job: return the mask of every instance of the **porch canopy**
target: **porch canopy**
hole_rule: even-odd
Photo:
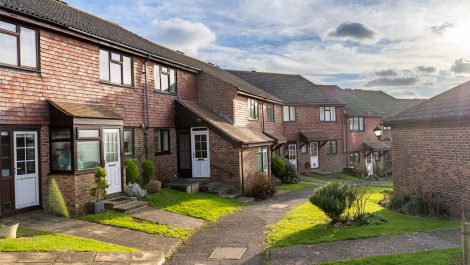
[[[199,102],[178,99],[176,104],[177,116],[177,128],[185,128],[205,126],[213,130],[222,137],[230,142],[235,146],[255,146],[272,144],[274,140],[260,132],[250,128],[240,127],[234,125],[211,110]]]
[[[273,139],[274,139],[276,144],[283,144],[287,142],[287,138],[285,138],[282,134],[275,132],[265,132],[266,135]]]
[[[329,139],[328,135],[327,135],[322,131],[318,130],[314,130],[312,131],[303,131],[299,132],[300,136],[300,140],[304,142],[325,141],[328,141]]]
[[[122,117],[114,111],[103,105],[63,102],[49,100],[50,106],[49,110],[50,112],[50,121],[51,125],[66,125],[83,124],[90,125],[94,124],[123,126],[124,122]]]
[[[376,140],[378,141],[365,141],[364,143],[366,152],[367,151],[387,151],[391,149],[392,147],[392,142],[390,141],[380,141]]]

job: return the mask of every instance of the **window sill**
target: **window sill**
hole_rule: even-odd
[[[168,92],[156,90],[154,90],[154,93],[165,95],[172,96],[177,96],[177,92]]]
[[[259,118],[248,118],[248,121],[259,121]]]
[[[283,123],[296,123],[296,121],[283,121]]]
[[[41,74],[41,72],[39,69],[35,68],[28,68],[17,66],[4,64],[0,64],[0,69],[5,69],[19,71],[17,72],[30,73]]]
[[[366,132],[363,130],[361,131],[348,131],[351,133],[362,133]]]
[[[168,152],[163,152],[153,154],[156,156],[168,155],[172,154],[169,150]]]
[[[100,83],[105,85],[109,85],[119,87],[133,89],[135,89],[135,86],[131,85],[126,85],[114,83],[106,81],[100,80]]]
[[[338,121],[319,121],[322,123],[335,123]]]

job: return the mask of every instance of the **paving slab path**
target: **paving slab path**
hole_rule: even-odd
[[[233,214],[222,217],[215,223],[210,225],[192,237],[187,244],[182,246],[181,249],[165,264],[176,265],[230,265],[234,264],[255,265],[259,265],[264,264],[265,257],[264,234],[266,230],[266,226],[274,223],[281,219],[287,212],[296,206],[307,201],[308,197],[312,192],[312,188],[303,190],[294,191],[282,194],[268,200],[245,206],[239,211]],[[224,255],[226,257],[242,257],[239,259],[223,259]]]
[[[458,247],[460,242],[460,231],[456,229],[452,230],[425,232],[420,232],[407,234],[351,240],[333,242],[273,249],[270,250],[270,259],[272,265],[308,265],[326,262],[355,259],[373,256],[379,256],[395,254]]]
[[[128,212],[127,214],[133,217],[144,220],[156,223],[165,224],[170,226],[182,228],[197,229],[205,224],[205,221],[201,219],[179,214],[167,211],[162,210],[148,206],[142,208]]]

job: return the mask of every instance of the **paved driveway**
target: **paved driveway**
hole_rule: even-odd
[[[286,193],[265,201],[243,207],[239,212],[220,218],[218,222],[198,233],[184,246],[173,257],[167,264],[174,265],[229,265],[233,264],[256,265],[264,264],[264,253],[265,249],[264,244],[264,235],[267,225],[275,223],[284,216],[284,214],[300,203],[306,202],[313,190],[303,190]],[[246,249],[240,260],[212,259],[208,257],[219,247],[226,247]]]

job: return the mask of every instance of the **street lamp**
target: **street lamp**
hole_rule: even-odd
[[[376,136],[377,137],[379,141],[384,141],[382,140],[383,132],[383,128],[381,126],[377,126],[373,131]]]

